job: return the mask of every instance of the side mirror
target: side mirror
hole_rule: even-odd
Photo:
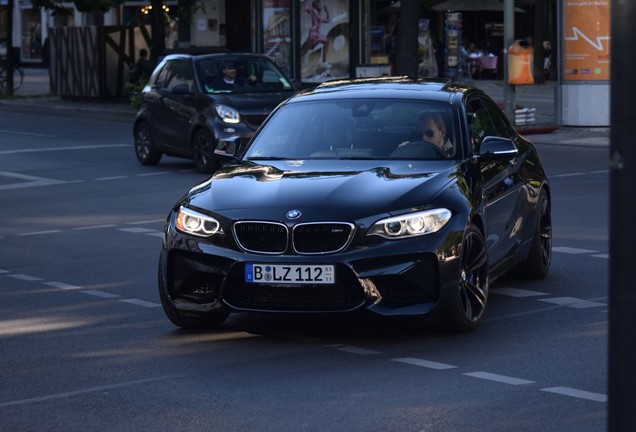
[[[226,139],[220,140],[214,152],[216,156],[217,155],[226,158],[235,158],[240,150],[242,146],[242,138],[238,136],[234,136]]]
[[[492,136],[489,136],[484,138],[480,146],[479,156],[483,158],[493,159],[502,158],[510,158],[518,155],[518,150],[514,143],[510,139]]]
[[[192,94],[188,85],[184,83],[180,83],[182,84],[178,84],[173,87],[172,92],[174,94],[183,95],[187,95]]]

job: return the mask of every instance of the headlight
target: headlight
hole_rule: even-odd
[[[223,122],[231,124],[236,124],[240,122],[240,116],[239,112],[235,109],[231,107],[224,105],[218,104],[220,105],[215,105],[215,110],[216,108],[217,113]]]
[[[449,221],[452,215],[451,211],[444,208],[408,214],[381,220],[375,223],[369,230],[368,235],[377,235],[389,239],[394,239],[422,235],[437,232]]]
[[[223,232],[219,222],[213,218],[183,207],[181,207],[176,219],[176,228],[180,231],[184,233],[202,237],[209,237],[215,234]]]

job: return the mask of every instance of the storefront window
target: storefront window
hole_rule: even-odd
[[[314,83],[339,78],[349,78],[350,59],[349,50],[350,45],[349,34],[349,0],[302,0],[300,4],[300,45],[301,81]]]
[[[22,31],[21,42],[21,56],[22,60],[42,60],[42,40],[41,17],[40,11],[30,8],[28,9],[21,9],[21,27]]]
[[[291,76],[291,31],[290,0],[265,0],[263,10],[264,46],[265,54],[271,58],[288,76]]]
[[[367,77],[387,75],[391,75],[397,46],[397,25],[399,13],[399,3],[382,0],[363,0],[362,5],[362,28],[366,30],[362,36],[362,45],[361,66],[357,67],[356,76],[361,77]]]

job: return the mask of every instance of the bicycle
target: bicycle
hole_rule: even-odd
[[[7,87],[7,60],[5,55],[0,60],[0,91],[6,91]],[[24,73],[18,64],[13,63],[13,90],[16,90],[22,85],[24,77]]]

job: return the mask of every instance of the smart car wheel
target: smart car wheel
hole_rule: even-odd
[[[221,166],[218,160],[214,155],[214,147],[215,143],[211,134],[207,131],[202,129],[196,132],[193,137],[192,144],[192,154],[195,167],[198,171],[205,173],[211,173],[217,170]]]
[[[187,329],[212,329],[220,327],[226,320],[230,314],[224,310],[217,310],[201,314],[195,314],[191,313],[186,315],[174,307],[166,292],[164,282],[162,267],[160,263],[158,280],[160,300],[165,314],[170,321],[176,326]]]
[[[518,276],[529,279],[541,279],[546,277],[551,263],[552,239],[551,211],[550,200],[545,190],[542,190],[539,195],[537,202],[537,216],[534,235],[531,248],[529,253],[525,260],[517,266]]]
[[[477,227],[471,224],[465,232],[462,247],[461,265],[457,292],[445,315],[446,323],[452,331],[470,331],[476,329],[482,317],[487,303],[489,287],[488,276],[488,264],[487,253],[483,236]]]
[[[154,149],[152,143],[152,137],[147,123],[143,122],[136,126],[134,133],[134,143],[135,153],[138,160],[142,165],[154,165],[158,164],[163,154]]]

